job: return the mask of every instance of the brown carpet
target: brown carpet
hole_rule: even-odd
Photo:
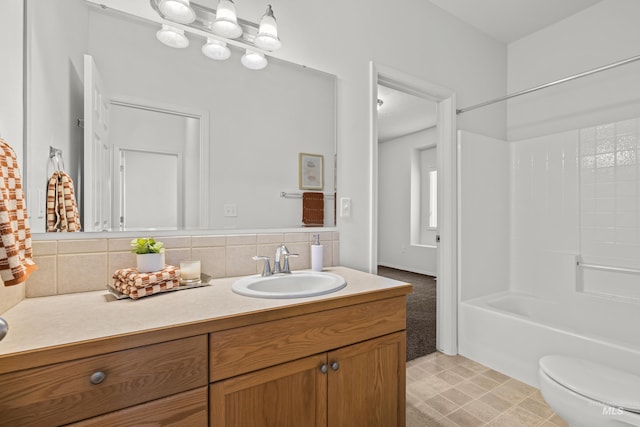
[[[408,295],[406,304],[407,314],[407,361],[432,353],[436,351],[436,282],[434,277],[387,267],[378,266],[378,275],[413,284],[413,293]]]

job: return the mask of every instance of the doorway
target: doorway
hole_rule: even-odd
[[[421,80],[389,67],[371,62],[371,108],[370,112],[371,134],[371,217],[370,272],[377,272],[384,236],[380,232],[380,222],[385,220],[386,213],[381,210],[380,190],[383,185],[381,173],[384,173],[380,158],[378,119],[379,91],[388,88],[433,103],[436,107],[435,125],[432,130],[437,146],[436,162],[437,180],[437,198],[436,209],[438,242],[434,243],[435,259],[435,274],[437,281],[436,313],[437,317],[436,348],[446,354],[457,354],[457,179],[457,167],[455,125],[455,95],[451,90]],[[422,249],[420,233],[416,233],[420,221],[412,223],[411,218],[421,217],[420,212],[426,209],[416,202],[412,209],[410,201],[412,197],[408,196],[407,210],[413,210],[419,213],[409,215],[409,219],[404,221],[412,231],[405,232],[405,254],[408,258],[408,249],[416,249],[418,262],[424,261],[425,266],[427,258],[419,254]],[[412,162],[418,162],[421,156],[419,152],[428,147],[429,143],[423,143],[413,147]],[[386,227],[396,229],[400,221],[396,220],[394,227]],[[421,196],[412,196],[415,200],[420,200]],[[398,207],[391,205],[392,211]],[[384,108],[384,102],[379,108]]]
[[[437,105],[434,101],[379,84],[377,101],[378,165],[378,275],[412,283],[414,292],[407,296],[406,312],[407,324],[407,361],[436,352],[436,326],[437,226]]]

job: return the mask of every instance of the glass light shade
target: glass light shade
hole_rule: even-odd
[[[210,38],[208,38],[206,44],[202,48],[202,53],[206,56],[212,59],[217,60],[225,60],[229,58],[231,54],[230,50],[227,46],[225,42]]]
[[[258,33],[254,40],[254,44],[259,48],[271,51],[278,50],[281,46],[281,42],[278,37],[277,26],[276,20],[272,10],[271,5],[268,5],[267,11],[263,16],[260,22]]]
[[[241,63],[247,68],[253,70],[260,70],[266,67],[268,62],[264,54],[247,49],[245,54],[241,57]]]
[[[156,34],[157,38],[164,44],[171,47],[176,48],[184,48],[188,47],[189,43],[188,39],[185,35],[183,30],[164,24],[163,24],[161,29]]]
[[[189,0],[161,0],[158,5],[161,12],[169,19],[179,23],[190,23],[194,21],[196,17],[195,11],[191,8]]]
[[[237,22],[237,17],[235,7],[232,0],[220,0],[216,12],[216,19],[211,27],[214,33],[220,36],[232,39],[240,37],[242,34],[242,29]]]

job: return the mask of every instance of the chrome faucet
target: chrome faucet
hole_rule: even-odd
[[[281,243],[276,249],[274,260],[274,265],[273,270],[271,270],[270,263],[270,258],[267,256],[254,256],[253,259],[256,260],[264,260],[264,266],[263,270],[261,274],[263,277],[268,276],[275,274],[290,274],[289,257],[297,257],[298,254],[291,253],[285,245]],[[284,264],[281,264],[281,257],[284,257]]]
[[[274,261],[274,266],[273,273],[275,274],[282,273],[286,274],[290,272],[288,261],[288,256],[290,256],[290,253],[287,247],[283,243],[276,248],[276,251]],[[281,256],[284,256],[285,260],[284,268],[282,266],[280,260]]]

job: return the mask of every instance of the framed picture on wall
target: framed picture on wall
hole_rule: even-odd
[[[299,189],[318,190],[323,190],[324,184],[323,161],[323,156],[321,155],[305,153],[299,153]]]

